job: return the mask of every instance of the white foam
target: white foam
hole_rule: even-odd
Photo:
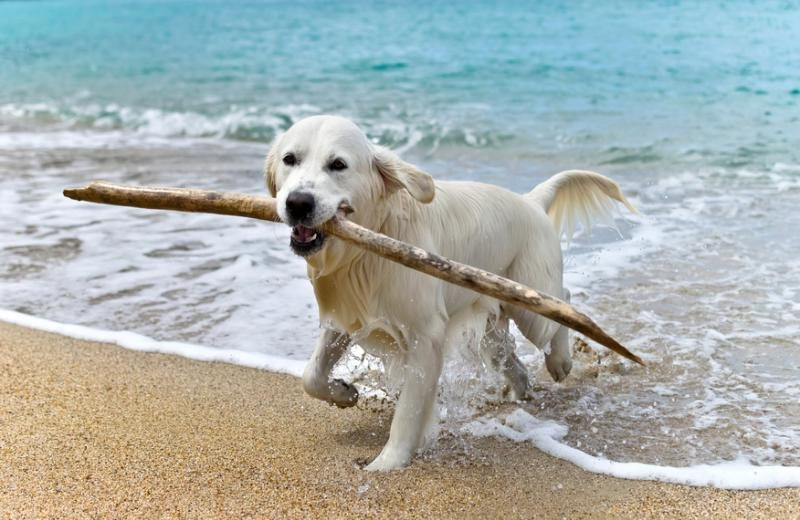
[[[0,150],[11,151],[29,150],[46,151],[56,149],[63,150],[102,150],[129,147],[184,149],[188,149],[199,146],[208,146],[209,136],[199,135],[184,135],[176,136],[162,135],[157,133],[149,134],[140,131],[124,130],[111,130],[104,132],[76,129],[66,130],[0,132]],[[240,148],[250,146],[263,152],[264,147],[263,143],[229,143],[224,140],[214,140],[214,147],[233,147]]]
[[[256,352],[248,352],[230,349],[221,349],[188,343],[167,341],[158,341],[143,335],[128,331],[112,331],[96,329],[78,325],[64,324],[5,309],[0,309],[0,320],[28,328],[54,333],[81,340],[107,343],[136,351],[176,355],[195,360],[207,362],[221,362],[296,376],[300,376],[306,363],[303,361],[293,360]]]
[[[754,466],[743,458],[735,461],[682,467],[663,466],[631,462],[618,462],[591,455],[560,442],[568,432],[567,426],[548,420],[541,420],[518,408],[503,420],[495,417],[484,417],[466,424],[461,430],[476,436],[499,436],[518,442],[530,442],[537,448],[550,455],[570,462],[589,472],[636,480],[652,480],[696,486],[711,486],[728,489],[763,489],[785,487],[800,487],[800,467],[782,466]],[[110,331],[56,322],[0,308],[0,320],[17,325],[87,341],[103,342],[136,351],[176,355],[204,362],[222,362],[300,377],[306,363],[261,353],[215,348],[182,342],[160,341],[129,331]],[[384,395],[378,391],[375,396]]]
[[[627,461],[629,447],[611,441],[622,438],[636,447],[636,460],[657,465],[679,466],[736,459],[741,452],[759,466],[800,465],[797,386],[797,291],[800,263],[793,258],[800,242],[785,230],[800,226],[792,193],[775,192],[780,183],[800,183],[790,166],[781,165],[768,172],[705,171],[629,179],[625,190],[644,215],[617,222],[625,238],[602,228],[573,242],[567,255],[566,278],[575,305],[597,319],[603,327],[650,363],[646,370],[619,361],[617,356],[578,354],[571,377],[555,385],[542,367],[542,356],[516,332],[521,357],[535,375],[535,416],[568,424],[571,444],[592,455]],[[219,347],[207,352],[195,345],[178,354],[240,363],[247,350],[259,364],[265,355],[296,360],[298,368],[308,358],[318,335],[316,306],[304,263],[287,248],[289,227],[199,214],[160,213],[75,203],[60,196],[61,187],[100,177],[110,181],[192,186],[259,193],[264,191],[259,169],[265,146],[205,138],[144,136],[130,127],[89,134],[68,125],[64,131],[1,135],[0,171],[9,173],[0,193],[0,306],[62,322],[113,330],[134,330],[151,338],[154,352],[175,341]],[[507,172],[488,163],[454,167],[447,159],[434,159],[434,173],[474,176],[499,184],[510,182]],[[374,367],[355,358],[336,377],[351,377],[363,395],[374,395]]]
[[[565,285],[575,293],[582,291],[588,292],[598,279],[614,280],[623,269],[632,264],[635,260],[658,250],[663,244],[665,239],[663,229],[646,217],[628,214],[624,217],[631,222],[636,222],[636,227],[631,229],[631,237],[626,240],[618,240],[604,243],[600,250],[593,249],[589,251],[577,254],[565,248]]]
[[[518,408],[502,421],[493,417],[479,419],[464,426],[463,430],[478,437],[489,436],[503,437],[516,442],[530,442],[540,450],[552,456],[568,461],[589,472],[634,480],[651,480],[695,486],[710,486],[727,489],[749,490],[788,487],[800,487],[800,467],[788,466],[755,466],[743,458],[733,461],[683,467],[665,466],[632,462],[619,462],[593,456],[560,442],[567,434],[567,427],[552,421],[538,419]]]
[[[48,122],[52,130],[79,130],[89,135],[96,135],[102,131],[116,131],[125,130],[124,134],[153,139],[179,137],[203,137],[224,138],[238,135],[262,140],[271,138],[285,127],[285,118],[296,120],[308,115],[319,113],[321,108],[306,104],[265,108],[256,106],[231,106],[227,111],[217,114],[206,114],[189,111],[183,112],[169,111],[153,108],[134,108],[113,104],[90,104],[69,106],[60,104],[33,103],[29,104],[0,104],[0,117],[18,121],[35,120]],[[95,130],[91,134],[86,130]]]
[[[9,121],[15,131],[33,127],[44,131],[69,131],[91,135],[109,132],[125,134],[126,139],[141,139],[146,141],[170,138],[190,139],[194,138],[268,141],[288,127],[288,123],[326,111],[321,107],[305,103],[274,106],[252,105],[231,105],[207,112],[195,111],[173,111],[150,107],[132,107],[115,104],[87,103],[83,100],[76,99],[72,102],[50,103],[20,103],[0,104],[0,125]],[[464,120],[458,111],[442,119],[442,114],[420,112],[409,114],[406,107],[388,106],[386,110],[371,114],[345,113],[340,114],[355,119],[373,140],[397,148],[401,153],[419,147],[431,153],[448,141],[474,148],[489,148],[500,138],[473,117]],[[0,146],[12,147],[18,139],[0,135]],[[80,136],[70,141],[86,141]],[[37,140],[33,132],[21,132],[32,136]],[[414,125],[403,120],[415,121]]]

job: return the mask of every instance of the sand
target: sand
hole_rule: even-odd
[[[109,517],[206,518],[300,518],[304,517],[469,518],[678,518],[695,517],[800,518],[800,489],[740,492],[624,480],[587,473],[570,464],[543,454],[529,445],[497,439],[444,438],[432,453],[405,470],[383,474],[366,473],[360,467],[378,452],[387,436],[390,414],[364,406],[342,411],[305,396],[297,378],[224,364],[198,362],[167,355],[139,353],[0,323],[0,518],[105,518]]]

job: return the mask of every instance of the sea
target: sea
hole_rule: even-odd
[[[106,1],[0,1],[0,306],[2,319],[144,348],[298,372],[311,352],[319,331],[315,303],[302,260],[290,253],[286,226],[230,217],[162,212],[79,203],[62,197],[62,189],[95,180],[146,185],[167,185],[265,194],[262,161],[274,138],[304,116],[331,113],[353,118],[373,141],[392,148],[439,179],[474,179],[525,192],[559,170],[592,169],[614,178],[641,213],[618,212],[613,226],[599,226],[564,241],[566,280],[574,304],[646,361],[647,367],[634,366],[574,333],[575,367],[566,382],[555,384],[542,367],[543,356],[517,333],[518,349],[534,378],[531,401],[502,405],[479,398],[481,377],[461,363],[443,376],[442,407],[461,419],[444,421],[461,436],[492,434],[530,442],[589,469],[624,476],[739,488],[800,485],[800,49],[800,3],[788,1],[464,1],[455,2],[174,0]],[[355,353],[342,372],[380,392],[380,368]]]

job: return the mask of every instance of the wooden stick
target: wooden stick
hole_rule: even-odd
[[[365,228],[338,215],[321,226],[324,232],[356,245],[390,260],[435,277],[529,310],[577,331],[626,358],[644,366],[643,361],[605,332],[590,318],[563,301],[511,280],[478,268],[456,262]],[[279,222],[274,199],[262,196],[191,189],[158,187],[133,187],[100,182],[93,182],[83,187],[64,190],[64,195],[75,200],[143,208],[211,213],[240,216]]]

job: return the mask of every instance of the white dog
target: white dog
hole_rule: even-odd
[[[567,329],[538,315],[420,273],[323,234],[318,228],[344,206],[355,210],[348,217],[360,225],[455,260],[494,272],[568,301],[569,294],[562,284],[561,227],[572,228],[575,219],[606,215],[614,199],[633,209],[612,180],[590,171],[561,172],[523,196],[495,186],[471,182],[439,182],[385,148],[373,145],[354,123],[336,116],[315,116],[300,120],[275,141],[264,166],[268,189],[276,197],[280,218],[292,228],[290,247],[306,259],[319,310],[323,331],[303,376],[303,386],[309,395],[343,407],[355,405],[358,395],[354,387],[329,375],[354,338],[369,352],[399,361],[403,377],[387,444],[366,469],[389,470],[405,466],[427,441],[426,435],[436,419],[435,405],[444,352],[462,337],[464,329],[479,330],[483,335],[482,347],[504,375],[513,399],[525,397],[529,383],[527,371],[515,354],[513,338],[507,332],[509,318],[532,343],[546,350],[546,367],[556,382],[566,377],[572,366]]]

